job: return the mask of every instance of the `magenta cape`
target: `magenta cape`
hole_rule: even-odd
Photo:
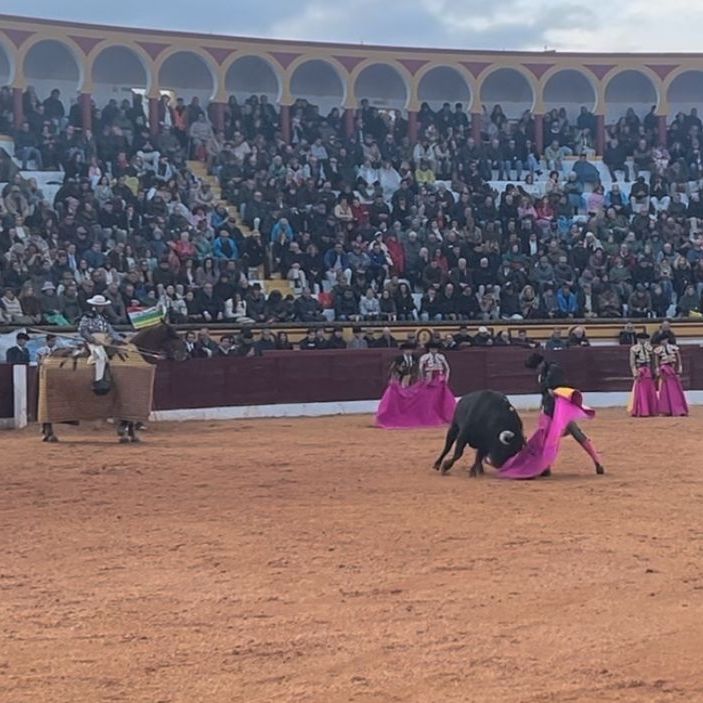
[[[376,415],[376,426],[386,429],[417,428],[430,427],[449,424],[452,420],[457,401],[444,378],[438,378],[428,382],[419,382],[405,388],[395,381],[390,382],[380,402]]]
[[[673,367],[669,365],[662,365],[660,369],[660,380],[658,410],[661,415],[670,416],[688,416],[688,406],[680,379]]]
[[[637,371],[637,375],[634,381],[629,410],[632,417],[649,417],[658,415],[658,405],[656,388],[652,372],[649,367],[640,367]]]
[[[594,410],[582,405],[581,394],[577,391],[573,391],[566,395],[555,394],[555,407],[553,417],[540,413],[538,427],[521,452],[510,459],[499,471],[499,476],[503,478],[516,479],[530,479],[541,475],[544,471],[552,466],[557,457],[561,438],[564,434],[569,423],[579,420],[592,418],[595,414]]]

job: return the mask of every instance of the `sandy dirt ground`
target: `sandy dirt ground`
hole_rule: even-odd
[[[552,478],[525,482],[467,478],[465,464],[443,479],[430,469],[442,443],[443,430],[388,432],[372,429],[370,417],[152,425],[140,446],[118,446],[109,427],[62,428],[63,444],[42,445],[35,430],[0,435],[0,700],[4,703],[93,703],[300,702],[575,703],[703,701],[703,510],[702,411],[687,419],[630,420],[622,412],[606,411],[585,426],[603,453],[608,475],[596,476],[586,455],[568,438]]]

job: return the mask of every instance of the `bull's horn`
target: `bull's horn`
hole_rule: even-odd
[[[515,435],[512,431],[504,430],[499,435],[499,440],[503,445],[508,445]]]

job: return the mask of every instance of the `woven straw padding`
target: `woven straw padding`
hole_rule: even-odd
[[[139,354],[132,352],[123,360],[116,356],[109,362],[112,376],[112,387],[108,395],[98,396],[92,390],[95,370],[93,365],[88,365],[88,358],[78,358],[74,370],[74,359],[50,357],[39,366],[39,382],[38,422],[43,423],[57,423],[69,421],[88,421],[112,418],[131,421],[147,421],[152,408],[155,367],[147,363]]]

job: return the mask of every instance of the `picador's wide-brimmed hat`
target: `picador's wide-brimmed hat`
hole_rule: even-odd
[[[111,302],[102,295],[96,295],[86,301],[89,305],[97,307],[106,307],[111,305]]]

